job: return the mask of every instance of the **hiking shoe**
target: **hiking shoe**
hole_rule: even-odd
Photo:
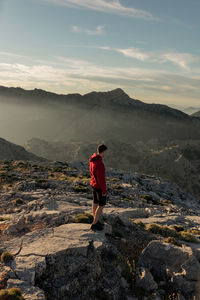
[[[99,221],[95,224],[99,224],[100,226],[104,227],[104,223],[103,223]]]
[[[99,230],[99,231],[103,230],[103,228],[99,223],[98,225],[98,221],[96,224],[92,224],[90,229],[93,230]]]

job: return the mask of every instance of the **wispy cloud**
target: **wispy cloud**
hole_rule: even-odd
[[[125,56],[130,57],[138,60],[145,61],[150,59],[151,58],[151,54],[147,53],[146,53],[143,51],[139,49],[135,48],[130,48],[126,49],[116,49],[114,50],[121,53]]]
[[[188,53],[182,53],[171,52],[167,53],[163,53],[160,58],[162,60],[163,58],[163,61],[169,61],[185,69],[187,69],[188,68],[190,63],[194,62],[197,59],[194,56]]]
[[[32,63],[31,65],[27,63],[0,63],[0,85],[19,86],[26,88],[31,88],[36,87],[59,92],[87,92],[91,90],[108,89],[114,88],[120,86],[125,89],[145,91],[156,91],[168,94],[171,93],[184,97],[188,96],[199,99],[200,85],[200,74],[194,76],[190,74],[183,76],[182,74],[153,69],[127,67],[125,68],[102,66],[83,60],[78,60],[65,57],[57,56],[52,58],[52,60]]]
[[[105,47],[98,47],[99,49],[118,52],[123,54],[124,56],[128,57],[142,61],[146,61],[158,63],[163,63],[170,62],[184,69],[189,69],[189,65],[195,61],[199,60],[200,58],[197,57],[189,53],[168,52],[162,52],[164,53],[156,52],[150,52],[146,51],[136,48],[126,48],[124,49],[114,48],[103,46]]]
[[[42,1],[47,1],[58,5],[62,5],[69,6],[75,8],[81,8],[108,13],[114,14],[122,16],[126,16],[135,18],[139,18],[147,20],[159,20],[149,12],[144,10],[136,9],[131,7],[127,7],[121,4],[119,0],[44,0]]]
[[[82,28],[83,27],[75,26],[76,25],[72,26],[72,31],[75,33],[84,33],[90,35],[103,35],[104,33],[104,26],[99,26],[94,29],[94,30]]]

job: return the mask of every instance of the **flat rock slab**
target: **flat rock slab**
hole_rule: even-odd
[[[113,215],[120,215],[121,217],[130,218],[148,218],[150,214],[150,213],[149,209],[141,208],[119,208],[113,207],[107,208],[105,207],[104,211],[104,215],[106,215],[108,216],[112,214]]]
[[[198,216],[191,216],[187,215],[183,216],[177,215],[162,215],[158,216],[152,216],[148,218],[140,218],[140,220],[144,223],[148,224],[150,223],[154,223],[162,225],[168,225],[168,226],[176,224],[177,225],[181,225],[187,227],[192,227],[194,226],[199,227],[200,221],[200,217]]]
[[[24,246],[22,250],[19,255],[19,257],[32,253],[34,253],[37,255],[44,255],[53,254],[66,249],[73,247],[82,247],[88,246],[88,241],[92,240],[94,241],[103,242],[105,238],[104,232],[94,232],[90,230],[90,224],[74,223],[70,224],[65,224],[60,226],[53,229],[47,234],[37,239],[33,238],[33,239],[30,243],[30,237],[28,245]],[[24,237],[26,240],[26,235]]]
[[[23,238],[23,244],[22,249],[13,262],[11,266],[15,273],[26,299],[46,299],[44,298],[38,298],[32,294],[28,293],[29,290],[34,291],[35,277],[36,275],[41,276],[45,272],[46,264],[46,257],[55,255],[63,252],[67,254],[87,256],[88,251],[88,247],[91,241],[93,241],[94,250],[102,245],[106,238],[105,233],[111,231],[110,225],[106,224],[104,230],[95,232],[90,230],[90,224],[74,223],[62,225],[53,229],[49,229],[42,232],[33,232],[26,234]],[[10,252],[15,253],[17,246],[17,243],[19,248],[20,241],[16,239],[14,244],[13,241],[6,245]],[[12,286],[14,278],[8,279],[8,286]],[[38,288],[37,291],[35,290],[38,294]],[[40,294],[42,295],[42,290]]]

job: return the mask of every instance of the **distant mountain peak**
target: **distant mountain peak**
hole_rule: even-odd
[[[198,111],[194,113],[190,116],[196,117],[200,117],[200,111]]]
[[[102,96],[102,95],[106,97],[110,97],[108,98],[115,96],[115,97],[117,96],[121,96],[129,98],[129,95],[124,92],[121,88],[117,88],[115,89],[110,91],[104,92],[98,92],[94,91],[86,94],[83,96],[97,95]]]
[[[130,96],[128,94],[124,92],[124,90],[120,88],[116,88],[116,89],[110,91],[110,93],[117,95],[124,95],[122,96],[126,95],[128,97]]]

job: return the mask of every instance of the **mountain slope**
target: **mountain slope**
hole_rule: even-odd
[[[43,161],[47,161],[47,159],[37,156],[36,155],[25,150],[23,147],[10,142],[2,138],[0,138],[0,160],[24,160]]]
[[[108,92],[94,92],[83,95],[78,94],[60,95],[36,89],[28,91],[20,88],[12,88],[0,87],[0,105],[11,105],[8,109],[8,117],[4,120],[3,125],[5,129],[12,126],[9,114],[14,105],[19,114],[19,119],[24,121],[15,129],[12,137],[10,130],[7,137],[11,140],[18,139],[22,145],[28,139],[34,136],[45,140],[56,141],[64,141],[74,139],[84,141],[102,139],[113,139],[125,142],[137,142],[138,140],[147,141],[150,139],[155,138],[165,141],[176,139],[199,139],[200,125],[200,119],[192,117],[178,110],[169,107],[165,105],[153,104],[148,104],[136,99],[131,99],[123,90],[118,89]],[[0,133],[5,135],[2,128]]]
[[[166,115],[177,118],[183,118],[188,119],[188,115],[177,109],[171,108],[166,105],[154,104],[148,104],[138,100],[130,98],[122,89],[118,88],[114,90],[106,92],[94,92],[88,93],[84,95],[76,94],[70,94],[66,95],[49,92],[39,89],[29,90],[25,90],[21,88],[9,88],[0,86],[0,97],[4,97],[4,96],[17,98],[22,99],[26,99],[27,103],[32,101],[32,100],[42,102],[54,102],[58,104],[71,104],[88,105],[92,107],[96,105],[100,107],[105,105],[107,107],[111,107],[115,106],[121,109],[124,107],[124,109],[128,108],[132,110],[140,110],[147,111],[150,113]]]
[[[200,117],[200,111],[198,111],[194,113],[191,115],[194,117]]]

